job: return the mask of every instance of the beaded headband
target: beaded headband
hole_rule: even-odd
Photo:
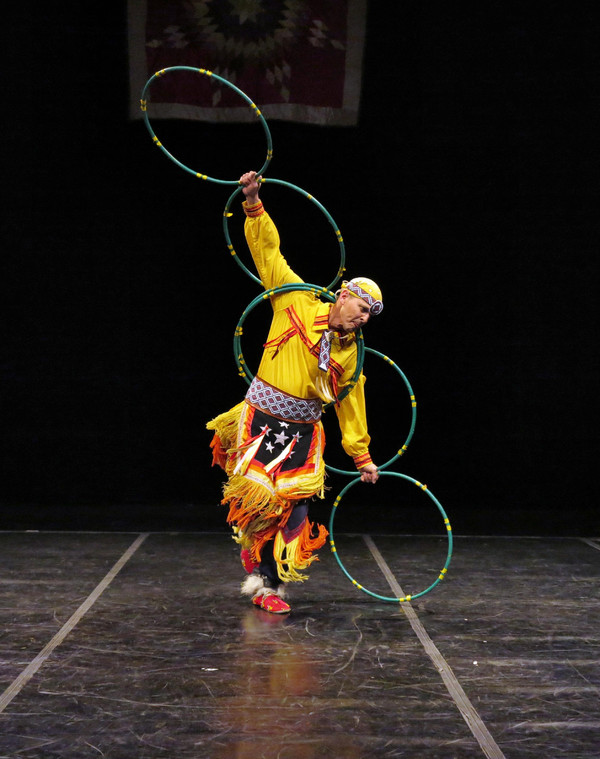
[[[354,279],[350,281],[344,281],[342,284],[342,288],[348,289],[351,293],[364,300],[370,305],[370,314],[377,315],[383,310],[383,304],[381,300],[375,298],[366,290],[358,284]],[[377,286],[373,282],[373,286],[378,290]]]

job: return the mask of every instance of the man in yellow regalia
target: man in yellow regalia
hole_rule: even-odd
[[[308,506],[313,497],[323,498],[325,469],[323,455],[325,440],[321,419],[322,405],[333,401],[341,431],[343,448],[352,459],[364,482],[375,483],[379,473],[369,454],[370,437],[367,428],[364,391],[365,376],[361,373],[353,389],[340,401],[335,400],[355,374],[357,355],[356,332],[384,308],[379,287],[369,278],[359,277],[343,283],[334,303],[323,303],[313,292],[288,290],[271,296],[273,317],[260,365],[243,402],[211,421],[206,427],[215,432],[211,443],[214,464],[222,466],[228,477],[223,489],[223,503],[229,506],[227,519],[241,548],[242,563],[248,575],[242,586],[242,593],[251,597],[255,605],[271,613],[288,613],[291,606],[284,600],[286,584],[307,580],[306,570],[317,557],[314,552],[324,544],[328,533],[324,526],[309,523]],[[278,231],[259,198],[260,178],[250,171],[239,179],[243,188],[246,239],[263,286],[268,290],[285,284],[303,282],[289,266],[281,252]]]

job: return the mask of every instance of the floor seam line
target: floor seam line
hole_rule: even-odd
[[[137,538],[114,565],[92,592],[61,628],[31,662],[22,671],[0,696],[0,714],[4,710],[38,671],[56,648],[61,644],[98,599],[146,539],[150,533],[142,533]]]
[[[597,542],[593,540],[586,538],[579,538],[580,541],[595,549],[600,551],[600,543]]]
[[[506,758],[463,689],[451,668],[428,634],[409,601],[399,604],[414,632],[420,641],[442,679],[449,693],[470,730],[478,742],[483,752],[488,759],[506,759]],[[399,598],[405,597],[404,592],[370,536],[363,535],[364,540],[395,595]]]

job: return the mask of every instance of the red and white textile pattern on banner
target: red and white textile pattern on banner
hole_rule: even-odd
[[[139,105],[140,94],[147,80],[159,70],[173,66],[188,66],[207,69],[233,83],[258,105],[266,118],[331,125],[357,124],[360,94],[367,0],[128,0],[131,118],[142,116]],[[235,91],[205,76],[183,72],[175,72],[163,79],[154,80],[150,94],[153,117],[229,122],[248,121],[256,118]]]

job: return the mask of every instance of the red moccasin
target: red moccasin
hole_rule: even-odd
[[[285,601],[275,594],[266,592],[255,596],[252,600],[255,605],[270,613],[279,614],[289,613],[291,611],[291,607]]]
[[[241,562],[244,569],[250,575],[256,567],[260,566],[254,562],[251,557],[250,549],[242,549],[240,556]]]

